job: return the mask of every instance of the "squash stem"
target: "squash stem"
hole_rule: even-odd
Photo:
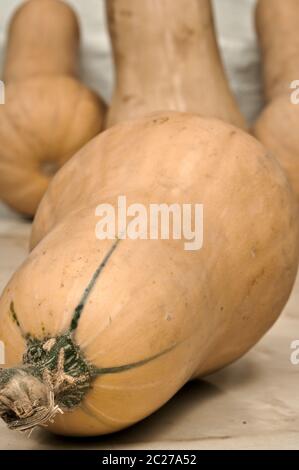
[[[53,422],[54,417],[59,413],[63,413],[59,406],[55,404],[54,395],[53,391],[45,384],[33,375],[31,371],[24,368],[15,368],[1,371],[0,380],[1,387],[0,392],[0,415],[9,428],[13,430],[26,431],[31,430],[37,426],[42,426],[49,422]]]
[[[47,422],[52,421],[56,414],[71,409],[80,403],[91,386],[93,371],[81,353],[80,349],[73,341],[70,335],[63,335],[59,337],[42,340],[28,338],[27,349],[23,357],[23,363],[20,367],[0,370],[0,416],[7,424],[10,429],[16,429],[24,431],[30,430],[39,425],[46,425]]]

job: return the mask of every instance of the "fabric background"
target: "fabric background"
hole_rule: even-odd
[[[261,107],[262,101],[258,46],[255,33],[254,22],[254,7],[257,0],[213,0],[216,24],[222,55],[227,73],[231,86],[239,101],[242,110],[251,123]],[[111,55],[110,45],[105,22],[105,5],[104,0],[67,0],[76,10],[80,18],[82,35],[82,52],[81,56],[82,76],[84,81],[99,92],[109,102],[113,86],[113,65]],[[3,61],[7,23],[14,10],[22,1],[18,0],[1,0],[0,9],[0,60]]]

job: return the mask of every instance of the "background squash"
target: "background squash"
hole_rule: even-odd
[[[146,0],[107,0],[108,22],[114,54],[116,73],[116,84],[107,122],[108,127],[120,121],[158,111],[170,110],[197,113],[209,117],[217,117],[244,128],[246,125],[227,82],[216,41],[211,4],[210,0],[162,0],[158,1]]]
[[[13,18],[10,26],[4,74],[6,89],[6,104],[0,107],[0,198],[17,211],[30,216],[34,214],[53,174],[81,147],[102,130],[104,111],[104,107],[97,95],[85,87],[76,77],[78,61],[79,33],[78,21],[72,9],[60,0],[28,0],[18,9]]]
[[[297,208],[287,180],[279,165],[253,137],[224,122],[188,114],[167,112],[119,124],[98,136],[86,146],[56,174],[39,208],[33,229],[31,254],[10,281],[0,300],[0,337],[6,347],[7,368],[0,373],[0,415],[12,429],[26,430],[54,419],[48,429],[60,434],[87,435],[110,433],[128,426],[155,411],[168,400],[190,379],[207,374],[237,359],[253,346],[276,320],[287,300],[297,272],[299,242]],[[204,204],[204,247],[197,251],[184,251],[184,240],[97,239],[95,235],[95,209],[101,202],[116,206],[118,195],[126,195],[128,205],[133,203]]]
[[[292,83],[299,78],[299,2],[295,0],[287,0],[283,1],[277,0],[259,0],[256,15],[257,29],[262,52],[266,102],[266,106],[254,126],[254,135],[269,149],[273,152],[287,173],[290,179],[298,199],[299,199],[299,104],[292,103],[291,94],[295,91],[291,87]]]

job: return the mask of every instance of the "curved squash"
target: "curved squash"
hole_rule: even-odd
[[[177,111],[197,113],[203,116],[219,118],[243,128],[247,127],[229,87],[221,60],[215,36],[211,0],[107,0],[108,22],[114,54],[116,73],[116,84],[107,122],[107,127],[127,119],[142,116],[152,112],[173,110]]]
[[[287,300],[296,275],[298,260],[298,224],[297,209],[288,181],[276,162],[255,139],[234,127],[221,121],[180,113],[163,113],[120,124],[101,134],[86,146],[55,176],[39,209],[33,229],[31,254],[8,284],[0,300],[0,338],[6,346],[7,368],[0,373],[0,415],[12,429],[26,430],[54,419],[49,428],[57,434],[93,435],[113,432],[131,425],[158,409],[192,378],[204,375],[236,360],[258,341],[276,320]],[[101,202],[116,206],[118,195],[126,195],[128,205],[132,203],[204,204],[204,242],[201,250],[185,251],[184,240],[111,239],[98,240],[95,235],[95,209]]]
[[[20,7],[15,14],[10,25],[9,36],[5,66],[6,101],[4,106],[0,106],[0,198],[14,209],[26,215],[33,216],[53,174],[80,148],[101,131],[103,125],[104,107],[97,95],[87,88],[76,79],[79,38],[79,27],[77,19],[71,8],[59,0],[29,0]]]
[[[291,86],[294,81],[299,79],[299,2],[295,0],[274,0],[270,2],[266,0],[259,0],[256,13],[257,27],[262,53],[264,74],[266,105],[254,126],[253,133],[278,159],[290,179],[298,200],[299,200],[299,141],[298,137],[299,105],[293,102],[291,97],[292,91]]]

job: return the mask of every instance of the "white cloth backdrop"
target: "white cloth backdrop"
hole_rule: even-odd
[[[214,0],[215,15],[220,45],[226,69],[232,88],[237,96],[242,110],[251,122],[260,109],[262,102],[258,47],[254,27],[254,8],[256,0]],[[82,77],[88,84],[100,92],[105,99],[109,101],[113,85],[113,67],[111,56],[110,45],[105,23],[104,0],[67,0],[78,12],[81,23],[82,35]],[[0,0],[0,59],[3,59],[7,24],[13,11],[21,2],[20,0]]]

